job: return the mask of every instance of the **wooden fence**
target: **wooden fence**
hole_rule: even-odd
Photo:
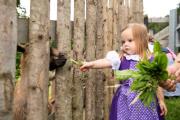
[[[41,51],[37,49],[40,44],[43,46],[44,51],[46,51],[48,38],[43,36],[49,35],[51,39],[57,41],[57,47],[59,51],[64,53],[68,59],[72,58],[76,60],[86,60],[88,61],[103,58],[108,51],[113,50],[119,50],[120,46],[119,40],[121,31],[129,22],[143,22],[143,0],[86,0],[86,20],[85,17],[85,2],[81,0],[74,0],[74,22],[70,21],[70,0],[58,0],[57,21],[43,22],[47,14],[44,12],[38,11],[41,7],[42,11],[46,8],[48,11],[48,4],[43,3],[43,0],[37,1],[41,4],[39,9],[35,4],[35,0],[32,0],[31,5],[31,11],[34,10],[31,14],[29,19],[18,19],[17,34],[18,43],[29,43],[33,44],[27,49],[33,51],[26,55],[33,59],[37,59],[37,61],[43,60],[35,54],[38,52],[42,52],[41,56],[49,55],[49,53]],[[65,66],[56,70],[55,89],[55,107],[56,105],[55,119],[60,120],[109,120],[109,110],[112,97],[115,91],[117,82],[114,81],[111,70],[90,70],[89,72],[85,73],[80,72],[78,66],[73,66],[69,60],[68,60]],[[31,107],[27,107],[28,110],[36,110],[40,100],[43,103],[42,106],[47,106],[47,100],[43,101],[46,95],[40,92],[42,87],[46,89],[48,88],[40,86],[47,86],[47,82],[42,84],[40,79],[44,78],[47,71],[44,71],[42,74],[37,72],[35,73],[26,72],[27,75],[31,75],[34,77],[26,78],[30,81],[28,87],[32,87],[28,94],[32,100],[34,98],[40,98],[34,102],[27,101],[28,105],[33,104]],[[27,117],[32,120],[38,117],[38,120],[42,120],[49,119],[46,117],[40,117],[41,115],[46,116],[47,111],[43,109],[38,110],[35,117]],[[34,66],[33,60],[26,63],[26,67],[30,66]],[[42,28],[39,33],[38,28]],[[25,68],[27,71],[32,69]],[[30,112],[31,114],[33,116],[34,112]],[[36,18],[40,13],[40,17]],[[3,78],[4,82],[7,78]],[[49,32],[47,34],[46,28]],[[38,40],[31,40],[38,38]],[[46,60],[43,59],[45,64]],[[37,70],[35,66],[34,70]],[[43,92],[48,90],[42,90]],[[3,5],[6,6],[5,2]],[[39,96],[34,96],[39,94]]]

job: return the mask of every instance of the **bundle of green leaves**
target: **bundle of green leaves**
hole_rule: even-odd
[[[153,53],[154,59],[151,61],[146,58],[141,60],[140,61],[136,66],[136,67],[138,70],[137,71],[129,70],[115,71],[115,78],[118,80],[126,80],[130,78],[132,78],[134,79],[132,84],[131,86],[131,90],[137,92],[138,94],[135,98],[131,103],[132,104],[134,104],[139,98],[146,106],[150,107],[150,104],[153,102],[157,103],[156,102],[156,93],[158,86],[159,82],[161,82],[168,79],[169,78],[168,73],[166,69],[167,69],[168,60],[166,54],[163,52],[162,52],[160,44],[158,41],[155,41],[154,44],[154,48]]]

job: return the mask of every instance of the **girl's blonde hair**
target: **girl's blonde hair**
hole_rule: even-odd
[[[143,24],[135,23],[131,23],[127,25],[127,27],[122,31],[125,31],[127,29],[131,29],[132,31],[133,39],[135,42],[137,50],[137,54],[139,54],[142,58],[146,57],[144,56],[147,55],[147,51],[149,54],[148,46],[149,36],[148,31],[145,25]]]

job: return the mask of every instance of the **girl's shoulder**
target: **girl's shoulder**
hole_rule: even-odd
[[[111,63],[112,69],[118,69],[118,68],[120,64],[120,58],[119,54],[115,51],[110,51],[106,54],[105,59],[106,59],[110,61]]]
[[[106,55],[105,59],[106,58],[112,60],[116,60],[114,61],[119,60],[120,60],[120,58],[119,54],[115,51],[109,51]]]

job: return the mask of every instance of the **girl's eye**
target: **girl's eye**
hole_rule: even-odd
[[[126,41],[122,41],[122,44],[126,43],[124,42]]]
[[[128,42],[132,42],[132,39],[128,39]]]

